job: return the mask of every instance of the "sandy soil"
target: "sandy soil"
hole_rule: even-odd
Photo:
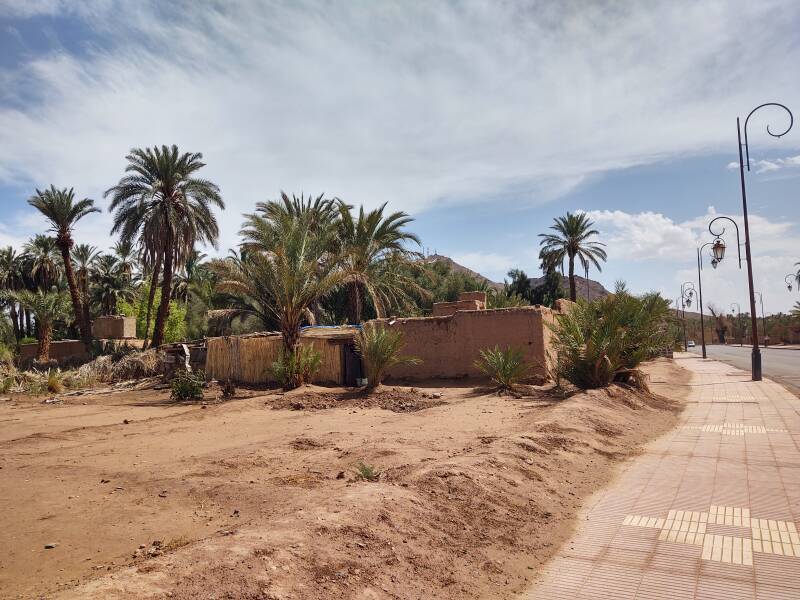
[[[370,399],[352,392],[311,387],[285,394],[264,391],[241,392],[236,399],[220,403],[212,389],[207,404],[171,404],[166,390],[132,390],[64,397],[61,403],[43,405],[40,398],[0,399],[0,595],[5,598],[240,598],[244,599],[413,598],[513,598],[572,531],[572,520],[582,500],[613,477],[615,466],[648,440],[673,427],[682,404],[679,385],[672,400],[617,387],[557,398],[543,390],[530,390],[524,398],[501,396],[464,382],[386,388]],[[688,376],[670,361],[659,361],[647,367],[655,380],[679,382]],[[355,468],[363,462],[381,473],[376,481],[359,480]]]

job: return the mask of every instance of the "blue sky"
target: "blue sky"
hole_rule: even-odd
[[[682,281],[694,278],[694,248],[709,238],[704,226],[714,213],[740,217],[738,174],[728,165],[737,158],[735,119],[763,101],[781,101],[800,115],[800,5],[789,0],[630,3],[625,9],[617,2],[263,2],[139,2],[35,0],[0,0],[0,244],[20,244],[44,224],[24,203],[36,186],[70,186],[106,207],[101,193],[120,177],[128,148],[166,143],[205,153],[208,177],[219,183],[229,208],[221,215],[221,252],[235,243],[242,213],[281,190],[336,195],[354,204],[379,205],[411,213],[425,245],[499,281],[512,266],[537,274],[537,235],[568,209],[589,211],[609,248],[609,261],[596,277],[608,287],[624,278],[635,291],[656,289],[673,298]],[[757,287],[763,290],[767,312],[786,311],[800,296],[786,292],[782,278],[800,258],[800,124],[779,141],[766,135],[765,125],[785,126],[785,115],[764,110],[749,125],[753,166],[748,178]],[[703,271],[706,301],[726,310],[733,301],[745,304],[745,275],[730,261],[717,270]],[[110,214],[91,216],[77,233],[80,240],[108,246]]]

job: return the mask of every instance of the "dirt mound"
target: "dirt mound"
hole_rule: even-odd
[[[419,391],[413,388],[393,388],[383,387],[370,393],[361,390],[353,391],[320,392],[316,391],[296,391],[268,399],[265,403],[275,409],[308,410],[321,410],[337,408],[380,408],[394,412],[413,412],[441,405],[445,403],[440,392],[427,393]]]
[[[314,388],[200,407],[168,406],[151,390],[132,393],[130,405],[118,393],[105,405],[16,408],[7,416],[49,424],[45,435],[0,444],[7,501],[0,499],[0,526],[11,541],[0,572],[0,585],[13,596],[65,598],[166,598],[192,600],[202,597],[281,600],[510,598],[528,587],[538,568],[571,533],[574,517],[585,497],[610,480],[619,461],[639,451],[640,444],[673,427],[681,403],[619,386],[575,394],[557,403],[546,396],[519,399],[483,392],[462,384],[455,388],[387,388],[366,399],[351,391]],[[318,403],[326,412],[264,410],[264,400],[290,408],[289,402]],[[438,403],[424,412],[375,410],[395,403]],[[661,361],[655,366],[671,381],[680,381],[682,371]],[[357,470],[367,467],[380,475],[373,481],[359,480]],[[66,430],[68,411],[75,411],[80,428]],[[59,472],[58,498],[52,499],[54,469]],[[154,539],[164,541],[153,552]]]

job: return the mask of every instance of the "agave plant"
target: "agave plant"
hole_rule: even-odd
[[[480,351],[480,357],[475,362],[476,367],[485,374],[503,390],[511,390],[514,385],[525,379],[529,371],[529,366],[525,361],[523,352],[517,348],[508,347],[503,351],[498,345],[493,348],[488,348]]]
[[[642,384],[643,380],[638,367],[642,362],[657,355],[659,351],[668,346],[670,337],[669,328],[670,313],[668,302],[656,294],[648,294],[638,299],[619,286],[614,294],[590,303],[579,303],[570,312],[559,316],[557,321],[552,327],[557,358],[556,374],[583,389],[603,387],[615,381]]]
[[[403,343],[403,337],[402,332],[387,329],[382,326],[369,325],[364,327],[356,338],[356,350],[363,360],[368,381],[367,390],[373,390],[382,383],[385,373],[390,367],[401,364],[420,364],[421,360],[416,357],[404,355],[400,353]]]

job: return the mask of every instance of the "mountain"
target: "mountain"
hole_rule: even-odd
[[[608,295],[610,292],[605,289],[603,285],[596,281],[582,277],[576,274],[575,276],[576,290],[576,294],[577,298],[587,299],[587,280],[588,286],[589,299],[591,300]],[[569,294],[569,277],[562,275],[562,288],[567,297]],[[532,287],[536,287],[544,281],[544,277],[534,277],[529,279]]]
[[[447,265],[451,271],[465,274],[480,281],[486,282],[487,286],[496,290],[503,290],[504,284],[493,281],[477,272],[457,263],[449,257],[437,254],[433,254],[423,259],[423,262],[428,263],[438,262]]]
[[[470,269],[456,262],[449,257],[437,254],[433,254],[423,260],[428,263],[437,262],[445,264],[454,272],[463,273],[481,281],[485,281],[488,287],[498,290],[504,290],[504,284],[493,281],[477,272]],[[608,295],[610,292],[605,289],[603,285],[596,281],[588,279],[589,293],[589,298],[594,299]],[[579,298],[586,298],[587,290],[587,279],[576,275],[576,293]],[[562,276],[562,286],[566,295],[568,295],[569,287],[569,280],[567,276]],[[544,277],[530,278],[531,286],[535,287],[543,281]]]

